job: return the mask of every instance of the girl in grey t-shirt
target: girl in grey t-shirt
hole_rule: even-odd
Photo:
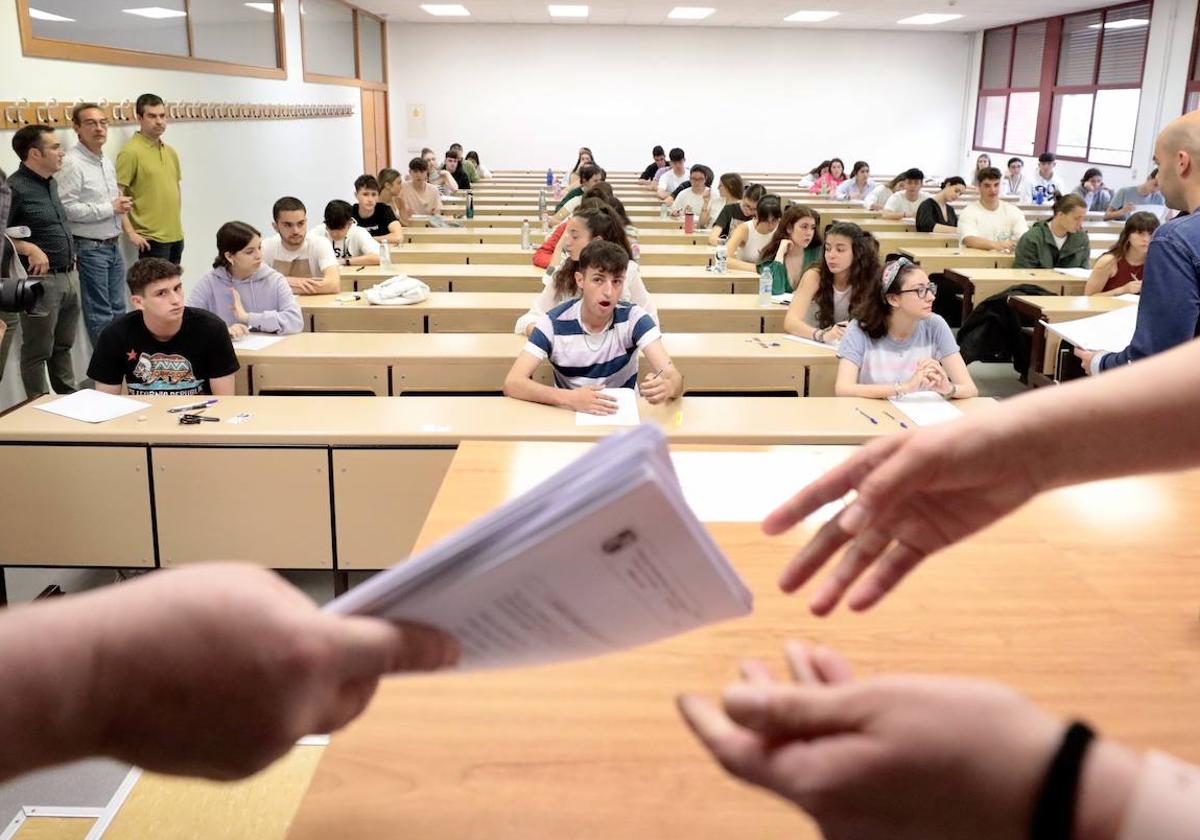
[[[936,288],[924,271],[907,259],[901,258],[888,263],[883,270],[879,293],[865,300],[857,319],[850,324],[838,348],[839,366],[835,387],[835,395],[875,398],[889,398],[917,391],[932,390],[947,398],[975,397],[978,392],[946,322],[932,311]]]

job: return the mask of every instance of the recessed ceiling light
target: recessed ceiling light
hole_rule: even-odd
[[[837,16],[840,12],[832,11],[797,11],[782,19],[787,22],[821,22]]]
[[[547,6],[550,16],[554,17],[573,18],[587,18],[589,14],[589,5],[557,5],[551,4]]]
[[[1115,30],[1144,27],[1150,24],[1150,20],[1133,18],[1106,22],[1102,28]],[[1089,25],[1089,29],[1100,29],[1102,25],[1098,23]]]
[[[165,19],[187,17],[187,11],[169,9],[161,7],[153,6],[151,7],[145,7],[126,9],[120,10],[125,13],[152,19]]]
[[[920,14],[897,21],[898,24],[907,25],[934,25],[961,18],[962,14]]]
[[[668,18],[672,19],[693,20],[705,19],[715,13],[716,9],[711,7],[692,7],[684,6],[682,7],[675,7],[668,13]]]
[[[458,17],[469,16],[470,12],[463,6],[459,4],[422,4],[420,8],[424,11],[431,15],[436,16]]]
[[[29,8],[29,16],[34,19],[45,21],[58,22],[76,22],[76,19],[62,16],[34,8]]]
[[[246,2],[242,5],[253,9],[268,13],[274,13],[275,7],[273,3],[263,2]]]

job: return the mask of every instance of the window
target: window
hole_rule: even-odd
[[[1200,9],[1198,9],[1196,22],[1193,37],[1191,67],[1186,88],[1186,95],[1184,113],[1193,111],[1200,107]]]
[[[91,0],[86,4],[73,0],[16,0],[23,52],[27,56],[139,66],[160,69],[187,70],[282,79],[286,77],[284,66],[285,49],[280,1],[250,4],[234,0],[157,0],[153,6],[139,6],[113,0]]]
[[[975,137],[977,149],[1030,156],[1045,148],[1064,158],[1123,166],[1131,166],[1152,5],[1148,0],[991,30],[984,33],[984,51]],[[1200,72],[1195,55],[1187,105],[1191,108],[1200,105]]]
[[[301,8],[301,26],[305,81],[344,84],[376,90],[386,90],[386,28],[382,20],[341,0],[303,0]]]

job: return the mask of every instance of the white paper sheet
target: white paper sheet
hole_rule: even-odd
[[[1136,294],[1123,294],[1115,296],[1116,300],[1126,301],[1136,304],[1140,302],[1140,295]]]
[[[1046,324],[1046,329],[1078,348],[1095,351],[1121,351],[1131,342],[1136,326],[1138,306],[1132,305],[1091,317],[1059,323]]]
[[[1085,268],[1055,268],[1054,270],[1058,273],[1077,278],[1088,279],[1091,273],[1089,269]]]
[[[1132,212],[1147,212],[1159,219],[1160,222],[1166,222],[1170,210],[1164,205],[1143,204],[1145,205],[1135,205]]]
[[[251,351],[264,349],[282,341],[285,336],[259,333],[251,333],[233,341],[234,348]]]
[[[576,412],[576,426],[636,426],[640,424],[640,415],[638,409],[636,392],[630,388],[606,388],[601,393],[614,397],[619,405],[616,414],[603,416],[590,414],[583,412]]]
[[[68,418],[90,423],[101,423],[149,408],[150,404],[142,401],[89,389],[84,389],[45,404],[35,405],[37,409]]]
[[[930,391],[922,391],[888,399],[894,406],[906,415],[918,426],[930,426],[955,420],[962,416],[962,411],[938,394]]]
[[[793,293],[783,293],[785,294],[774,295],[771,297],[771,301],[776,304],[791,305],[793,298]]]
[[[828,344],[790,334],[784,336],[789,340],[808,345],[836,351],[837,345],[835,344]]]

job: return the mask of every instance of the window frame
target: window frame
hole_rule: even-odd
[[[283,13],[283,0],[274,0],[276,67],[261,67],[192,56],[194,49],[193,24],[191,14],[191,0],[184,0],[189,56],[179,56],[57,39],[46,38],[35,34],[29,13],[31,0],[16,0],[22,52],[23,56],[192,72],[201,72],[269,79],[286,79],[286,40]]]
[[[1034,150],[1050,150],[1053,140],[1051,133],[1056,96],[1086,94],[1092,95],[1092,115],[1089,121],[1086,148],[1090,154],[1095,118],[1096,96],[1101,90],[1142,90],[1150,34],[1147,30],[1147,48],[1143,50],[1138,84],[1098,84],[1108,14],[1136,6],[1148,6],[1148,18],[1152,20],[1155,0],[1128,0],[1122,3],[1049,17],[1033,19],[984,30],[975,120],[972,130],[973,149],[981,152],[1007,154],[1002,147],[1007,139],[1009,108],[1008,97],[1015,93],[1039,93],[1038,117],[1034,137]],[[1058,85],[1057,80],[1063,32],[1067,18],[1100,13],[1100,26],[1096,46],[1091,85]],[[1047,25],[1043,54],[1041,81],[1038,87],[1012,87],[1013,60],[1017,41],[1017,31],[1021,26],[1043,22]],[[1002,88],[983,88],[987,51],[987,33],[1006,29],[1012,32],[1010,48],[1008,78],[1009,86]],[[1005,112],[1001,137],[1001,149],[975,145],[983,97],[1005,96]],[[1055,153],[1057,159],[1090,164],[1090,158]],[[1189,83],[1188,92],[1200,89],[1200,82]],[[1197,37],[1200,37],[1200,15],[1197,21]]]
[[[1197,51],[1200,47],[1200,7],[1198,7],[1196,19],[1194,25],[1191,53],[1186,83],[1182,113],[1188,113],[1188,101],[1194,93],[1200,95],[1200,80],[1194,80],[1198,64],[1197,57]]]
[[[342,85],[386,92],[388,87],[387,19],[362,9],[344,0],[330,0],[351,9],[355,74],[354,78],[313,73],[307,69],[305,49],[305,16],[301,13],[301,59],[303,70],[303,78],[304,82]],[[361,14],[380,23],[382,74],[383,82],[370,81],[362,79],[362,57],[359,45],[360,39],[359,18]]]

